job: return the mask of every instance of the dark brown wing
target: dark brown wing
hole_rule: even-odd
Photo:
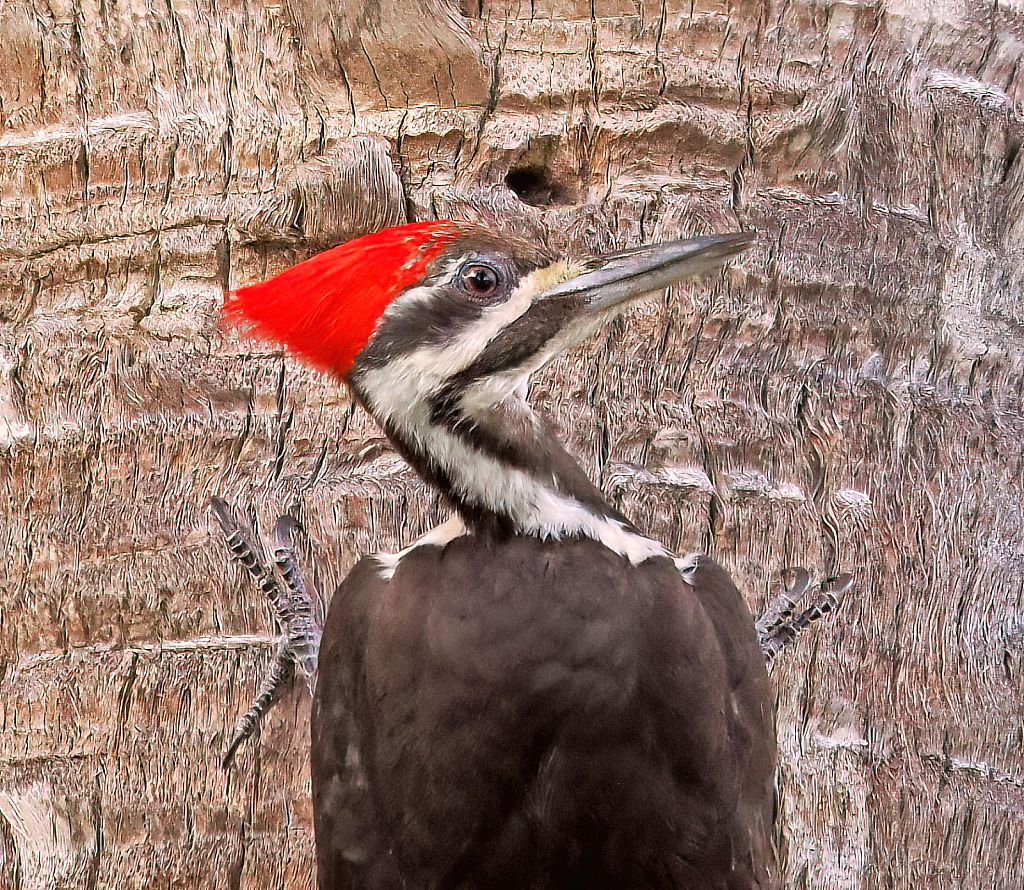
[[[334,597],[324,634],[314,712],[312,768],[320,885],[323,890],[339,887],[536,888],[750,888],[771,886],[774,863],[771,846],[775,752],[772,699],[752,620],[726,573],[708,559],[698,559],[684,581],[671,560],[658,558],[635,567],[592,540],[545,542],[532,538],[491,539],[466,536],[445,547],[420,547],[403,559],[390,583],[382,580],[372,559],[360,562]]]

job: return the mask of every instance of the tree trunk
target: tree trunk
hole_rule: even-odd
[[[530,398],[554,417],[590,473],[630,516],[679,553],[702,549],[728,566],[756,610],[787,565],[855,574],[859,591],[777,667],[787,888],[1018,888],[1024,885],[1024,249],[1021,4],[913,1],[667,4],[637,0],[474,2],[460,11],[444,0],[290,0],[280,5],[202,0],[4,0],[0,23],[0,553],[0,887],[22,888],[310,887],[314,884],[307,758],[308,692],[298,684],[226,773],[218,760],[274,649],[269,609],[228,557],[207,506],[215,493],[268,524],[293,509],[314,540],[316,586],[325,599],[360,553],[406,544],[445,513],[336,384],[273,350],[219,329],[223,290],[262,278],[328,245],[408,218],[469,217],[584,252],[742,226],[760,231],[760,244],[723,275],[677,289],[542,373]]]

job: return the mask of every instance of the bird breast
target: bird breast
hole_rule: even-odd
[[[428,544],[409,549],[386,579],[375,559],[360,562],[335,596],[325,630],[314,718],[314,795],[333,789],[346,812],[318,807],[318,856],[330,857],[329,843],[353,835],[352,823],[377,825],[374,845],[360,832],[360,857],[377,848],[414,887],[417,875],[472,873],[474,886],[544,886],[518,870],[577,868],[603,886],[647,886],[629,869],[735,870],[735,861],[765,861],[749,852],[753,836],[763,849],[771,823],[774,740],[770,691],[751,619],[729,577],[710,560],[696,561],[686,583],[670,558],[657,556],[637,565],[587,538],[551,542],[524,535],[499,539],[464,534],[443,546]],[[629,850],[619,878],[600,872],[609,849]],[[570,847],[578,865],[566,865]]]

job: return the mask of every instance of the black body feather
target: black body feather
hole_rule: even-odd
[[[699,557],[687,583],[669,558],[653,558],[635,567],[594,540],[543,541],[535,537],[459,537],[445,547],[421,546],[404,557],[390,582],[382,577],[376,559],[363,558],[333,597],[320,654],[321,672],[313,710],[312,771],[320,890],[408,888],[518,889],[565,888],[671,888],[737,890],[774,886],[772,836],[775,753],[772,697],[752,620],[729,576],[710,559]]]

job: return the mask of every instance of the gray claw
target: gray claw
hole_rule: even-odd
[[[295,673],[295,665],[290,654],[286,652],[287,640],[282,638],[275,657],[264,677],[250,707],[236,725],[230,742],[221,762],[222,768],[227,769],[231,764],[240,745],[255,734],[263,718],[280,697],[285,686],[293,680]]]
[[[825,580],[812,591],[809,572],[802,568],[786,569],[783,574],[792,576],[791,585],[787,587],[770,602],[761,618],[755,624],[766,663],[771,664],[781,651],[794,641],[799,634],[812,623],[832,613],[853,586],[853,575],[846,573]]]
[[[301,574],[295,550],[295,536],[301,527],[293,517],[286,515],[279,518],[275,525],[275,539],[274,560],[284,584],[283,594],[275,609],[276,615],[285,632],[291,654],[297,666],[309,683],[311,692],[314,690],[322,628],[317,616],[314,599],[308,592]]]
[[[802,567],[787,568],[782,571],[784,586],[783,591],[775,596],[767,606],[765,611],[755,624],[764,649],[765,641],[769,639],[783,626],[790,622],[806,594],[810,584],[810,573]]]
[[[295,552],[294,536],[301,526],[290,516],[282,516],[275,525],[274,569],[268,566],[257,538],[251,529],[235,516],[224,500],[212,497],[211,507],[224,533],[232,557],[246,568],[270,602],[277,620],[284,632],[275,657],[261,683],[254,701],[236,726],[222,762],[224,769],[230,765],[239,746],[255,734],[263,718],[279,698],[285,686],[293,680],[297,668],[306,678],[312,691],[315,680],[321,628],[317,618],[315,604],[304,583]]]

